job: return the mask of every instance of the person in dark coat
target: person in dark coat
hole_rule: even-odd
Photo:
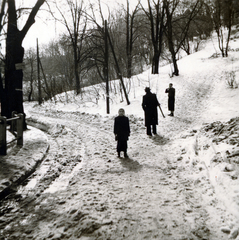
[[[127,142],[130,135],[130,128],[129,121],[128,117],[125,116],[125,112],[124,109],[120,108],[118,112],[119,116],[116,117],[114,121],[114,128],[115,140],[117,140],[117,149],[118,157],[120,157],[120,152],[123,151],[124,153],[124,157],[127,158],[128,158],[127,151]]]
[[[145,89],[146,94],[143,96],[142,107],[144,111],[145,117],[145,125],[147,129],[147,135],[152,136],[152,131],[153,129],[153,134],[157,134],[156,125],[158,125],[158,116],[157,107],[160,106],[160,103],[158,102],[156,94],[153,94],[148,86]],[[151,128],[152,125],[152,130]]]
[[[172,112],[168,115],[170,116],[174,116],[174,112],[175,100],[175,88],[173,88],[173,84],[171,82],[169,85],[169,89],[168,87],[165,91],[165,93],[168,93],[168,110]]]

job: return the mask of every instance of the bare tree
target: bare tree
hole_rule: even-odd
[[[163,36],[164,23],[165,15],[165,5],[166,1],[156,0],[158,1],[151,1],[153,2],[152,4],[150,0],[146,0],[148,1],[148,10],[142,7],[149,20],[150,24],[151,32],[151,39],[153,44],[153,48],[154,52],[152,62],[152,73],[154,74],[158,74],[159,72],[159,61],[162,50]]]
[[[206,4],[211,14],[211,16],[214,26],[214,28],[217,34],[218,40],[218,45],[222,55],[222,57],[227,57],[228,55],[228,50],[231,32],[231,30],[233,23],[235,12],[236,6],[234,1],[232,0],[214,0],[212,3],[207,1],[206,0]]]
[[[103,65],[103,73],[105,73],[106,67],[106,62],[110,63],[109,62],[108,58],[111,52],[112,59],[114,63],[113,63],[117,76],[120,80],[120,83],[122,87],[127,103],[127,104],[131,104],[130,103],[123,79],[123,77],[118,58],[117,57],[115,49],[114,39],[111,38],[111,32],[110,27],[107,23],[107,27],[103,27],[98,23],[95,12],[94,11],[93,6],[91,6],[92,12],[91,17],[89,14],[88,16],[91,21],[95,24],[97,28],[92,31],[96,33],[94,40],[97,39],[97,43],[99,43],[98,45],[94,45],[94,51],[92,51],[95,56],[95,52],[99,53],[98,49],[100,49],[101,53],[102,54],[100,54],[102,60],[102,56],[103,54],[103,60],[100,61],[101,65]],[[102,1],[98,0],[98,12],[103,23],[105,23],[104,15],[103,14],[101,2]],[[106,52],[108,47],[106,43],[107,41],[109,45],[109,52],[107,59],[106,56]],[[111,16],[110,11],[109,12],[108,19]],[[107,73],[108,71],[108,66],[107,68]],[[106,74],[103,75],[106,76]]]
[[[126,51],[127,61],[126,59],[127,65],[126,64],[127,72],[127,78],[131,78],[132,74],[132,68],[133,46],[139,35],[139,28],[138,30],[135,26],[135,19],[139,10],[140,3],[138,3],[132,12],[132,14],[130,14],[129,4],[129,0],[127,0],[126,19]]]
[[[173,75],[178,76],[179,74],[179,70],[177,64],[177,60],[176,55],[179,51],[185,41],[186,37],[188,36],[189,30],[190,25],[192,21],[197,15],[201,8],[202,4],[201,5],[201,0],[197,0],[191,3],[186,0],[187,1],[181,0],[164,0],[165,4],[166,14],[167,19],[165,31],[168,40],[168,44],[169,50],[171,54],[173,65],[174,68]],[[177,24],[182,16],[184,17],[183,25],[179,34],[174,34],[177,33],[177,28],[178,28]],[[187,8],[188,14],[184,15],[178,13],[180,13],[179,8],[186,9],[187,6]],[[174,43],[176,42],[177,44]]]
[[[58,41],[52,41],[48,44],[43,47],[43,51],[41,53],[41,61],[40,59],[41,66],[41,70],[43,74],[44,81],[42,87],[47,99],[51,99],[57,94],[70,90],[74,89],[73,83],[74,75],[74,62],[72,57],[73,51],[70,43],[68,38],[63,37]]]
[[[167,19],[167,23],[166,34],[168,41],[168,45],[170,53],[171,53],[173,65],[174,67],[173,75],[179,76],[179,70],[177,64],[176,56],[176,52],[174,48],[173,31],[173,15],[180,1],[181,0],[173,0],[172,2],[167,0],[164,0],[166,12]]]
[[[60,14],[62,19],[59,19],[60,23],[61,21],[65,27],[66,27],[73,51],[74,64],[74,68],[76,87],[76,94],[78,95],[81,91],[81,84],[80,77],[81,67],[81,63],[85,60],[82,52],[83,48],[84,40],[86,32],[87,22],[87,18],[85,17],[84,10],[84,2],[83,0],[79,1],[75,0],[64,0],[67,4],[70,14],[70,18],[68,19],[61,7],[60,8],[55,0],[55,4],[58,10]]]
[[[192,51],[198,51],[200,43],[202,42],[202,40],[210,36],[213,30],[213,25],[211,19],[210,14],[204,4],[201,4],[197,11],[195,16],[192,20],[189,26],[189,28],[181,47],[188,55],[192,53]],[[184,12],[174,21],[176,26],[176,33],[178,42],[182,41],[181,40],[181,34],[184,30],[189,18],[190,18],[191,12],[190,8],[186,8],[188,9]]]

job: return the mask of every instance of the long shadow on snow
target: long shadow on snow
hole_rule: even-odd
[[[139,164],[140,163],[132,159],[128,158],[122,158],[124,159],[120,159],[120,161],[123,167],[128,169],[128,171],[132,171],[136,172],[140,170],[141,170],[141,169],[143,166]]]
[[[170,140],[169,139],[164,137],[165,136],[158,135],[154,135],[151,139],[153,140],[155,144],[159,145],[163,145],[167,144]]]

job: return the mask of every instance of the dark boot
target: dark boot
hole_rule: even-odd
[[[156,135],[157,135],[157,130],[156,125],[153,125],[153,134]]]
[[[124,152],[124,158],[128,158],[127,152]]]
[[[118,156],[120,159],[120,152],[118,152]]]
[[[147,132],[146,132],[148,136],[152,136],[151,127],[151,125],[147,126]]]

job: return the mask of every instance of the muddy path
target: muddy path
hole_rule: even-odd
[[[129,159],[116,158],[114,138],[112,132],[113,118],[102,118],[97,115],[43,111],[44,121],[39,116],[39,112],[31,112],[31,124],[40,127],[46,131],[49,137],[50,149],[44,161],[34,174],[14,193],[1,202],[0,229],[0,239],[78,239],[90,240],[97,239],[163,239],[168,240],[175,239],[179,240],[188,239],[228,239],[228,235],[224,234],[220,229],[230,218],[221,202],[217,199],[214,190],[209,181],[206,170],[194,162],[188,157],[188,161],[183,161],[181,156],[186,153],[184,146],[184,140],[193,136],[192,132],[182,138],[168,139],[160,135],[150,138],[145,135],[142,120],[130,119],[132,133],[129,143]]]

